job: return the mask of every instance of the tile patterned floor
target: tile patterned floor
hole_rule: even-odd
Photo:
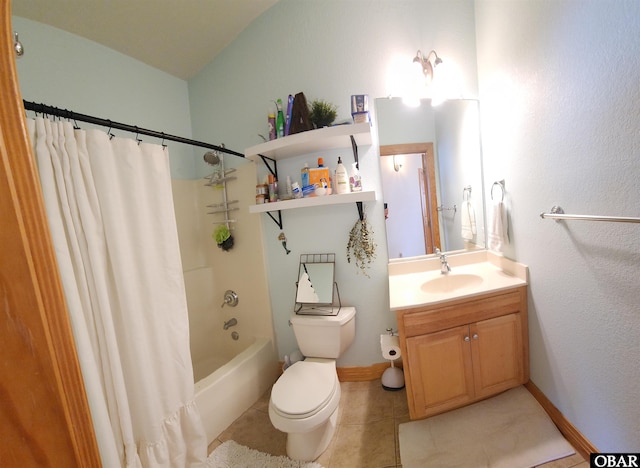
[[[384,391],[379,380],[367,382],[341,382],[342,393],[339,412],[338,427],[333,439],[328,448],[316,461],[327,468],[378,468],[401,467],[398,434],[398,425],[409,420],[409,416],[406,397],[406,390],[394,391]],[[268,392],[217,438],[209,447],[209,453],[224,441],[233,440],[242,445],[274,455],[286,455],[286,435],[273,427],[270,422],[268,414],[269,392]],[[589,464],[578,453],[572,456],[542,465],[541,468],[588,468]]]

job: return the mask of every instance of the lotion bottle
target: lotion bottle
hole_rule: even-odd
[[[337,194],[345,194],[350,192],[349,181],[349,177],[346,169],[342,162],[341,157],[339,157],[338,162],[335,173],[335,190]]]

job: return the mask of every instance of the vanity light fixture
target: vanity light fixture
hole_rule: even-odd
[[[413,59],[411,72],[407,75],[405,92],[402,98],[405,105],[412,107],[418,107],[422,98],[431,98],[432,105],[436,105],[444,100],[441,89],[442,71],[438,71],[437,78],[435,72],[437,67],[443,63],[442,60],[433,49],[425,56],[419,49]]]
[[[435,50],[431,50],[425,58],[420,50],[418,50],[413,60],[413,63],[419,65],[421,69],[425,79],[425,83],[428,85],[433,80],[434,74],[436,67],[442,63],[442,59],[438,56]]]
[[[14,49],[17,56],[20,57],[24,54],[24,48],[18,37],[18,33],[14,31]]]
[[[396,155],[393,155],[393,160],[392,158],[393,163],[393,167],[395,172],[399,172],[402,167],[402,163],[397,161],[396,159]]]

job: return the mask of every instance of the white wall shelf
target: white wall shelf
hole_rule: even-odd
[[[354,192],[346,194],[336,194],[321,196],[316,196],[298,199],[286,200],[276,202],[252,205],[249,206],[250,213],[259,213],[283,210],[299,208],[305,208],[329,205],[353,203],[356,202],[375,201],[375,191],[363,191],[361,192]]]
[[[245,158],[255,161],[259,161],[261,155],[277,161],[301,155],[327,150],[351,147],[350,136],[353,136],[358,146],[372,145],[370,123],[366,123],[340,125],[307,131],[287,136],[250,147],[245,150]]]
[[[262,161],[273,175],[277,176],[277,161],[315,152],[352,147],[355,161],[358,162],[358,146],[372,145],[370,122],[340,125],[307,131],[291,135],[250,147],[245,150],[245,158],[254,161]],[[252,205],[249,208],[250,213],[267,213],[279,227],[283,228],[281,210],[339,204],[356,203],[361,220],[363,216],[362,201],[375,201],[375,191],[369,191],[335,195],[329,195]],[[277,218],[272,214],[277,211]]]

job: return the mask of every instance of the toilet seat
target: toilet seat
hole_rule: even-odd
[[[339,384],[334,360],[313,360],[309,359],[295,363],[286,370],[273,386],[271,394],[271,407],[277,414],[289,419],[298,419],[307,418],[317,413],[324,408],[333,397]]]

